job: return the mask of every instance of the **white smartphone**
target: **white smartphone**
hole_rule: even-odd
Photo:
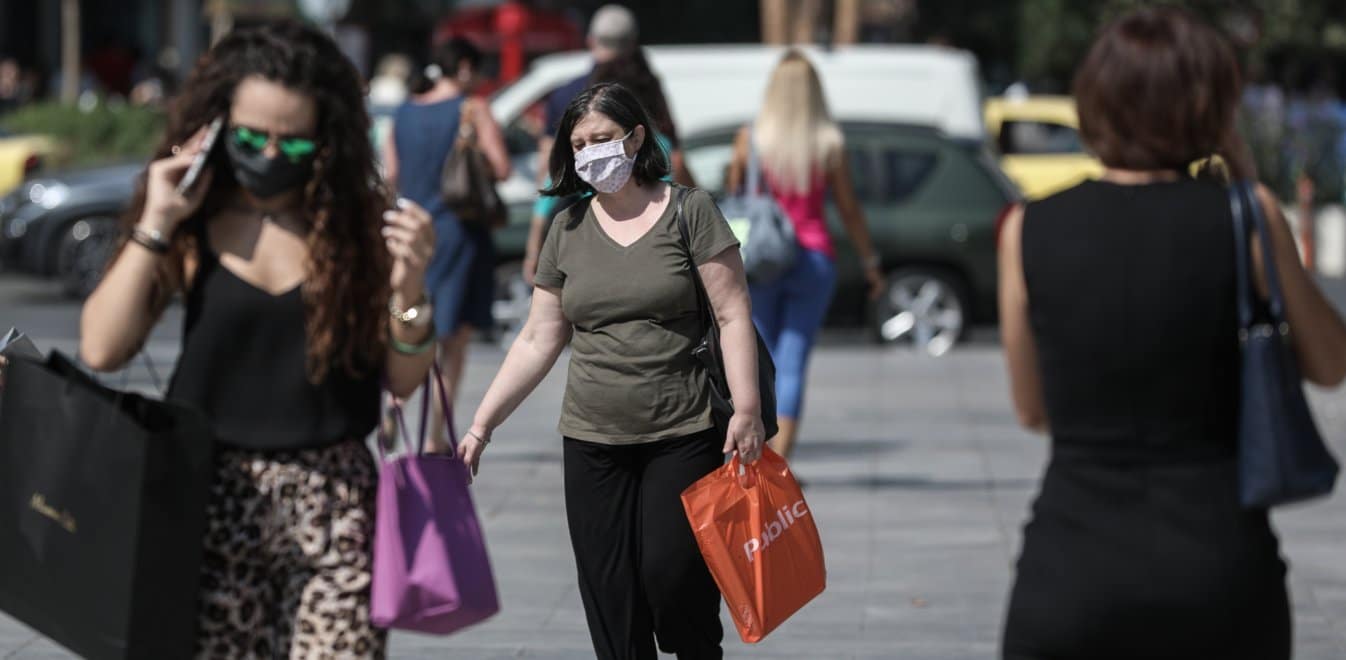
[[[222,130],[224,121],[223,117],[217,117],[208,126],[202,143],[202,147],[190,165],[187,171],[177,185],[176,190],[177,194],[186,194],[197,181],[213,150]]]

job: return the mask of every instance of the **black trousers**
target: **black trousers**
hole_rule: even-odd
[[[659,649],[684,660],[721,659],[720,595],[700,553],[680,500],[681,491],[723,464],[720,435],[712,430],[683,438],[636,445],[613,446],[565,438],[564,443],[565,494],[568,523],[578,570],[579,588],[597,658],[601,660],[654,660],[656,637]]]

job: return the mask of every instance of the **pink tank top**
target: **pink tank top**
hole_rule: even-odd
[[[802,248],[824,254],[831,258],[835,258],[835,249],[827,227],[824,205],[827,191],[827,182],[824,173],[820,171],[812,175],[808,191],[801,192],[788,191],[783,187],[775,185],[774,178],[768,173],[765,178],[771,191],[781,208],[791,220],[795,229],[797,241]]]

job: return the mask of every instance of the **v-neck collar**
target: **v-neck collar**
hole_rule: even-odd
[[[664,223],[674,209],[676,190],[670,185],[668,193],[668,199],[666,205],[654,223],[643,233],[628,245],[623,245],[611,236],[603,227],[598,217],[595,209],[591,206],[588,211],[592,218],[595,229],[605,242],[621,252],[627,252],[641,244]]]

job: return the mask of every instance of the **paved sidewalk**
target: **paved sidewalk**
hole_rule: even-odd
[[[815,357],[803,440],[795,463],[824,539],[829,573],[829,590],[761,644],[743,645],[726,617],[726,653],[730,658],[865,659],[956,659],[993,657],[1021,527],[1044,460],[1046,441],[1017,430],[1008,406],[1004,374],[997,347],[983,342],[937,360],[865,347],[825,346]],[[564,377],[563,363],[497,436],[485,458],[476,492],[501,590],[503,613],[485,624],[447,639],[395,633],[391,647],[394,658],[542,658],[576,660],[592,657],[576,587],[562,504],[560,443],[553,431]],[[1341,490],[1330,500],[1276,514],[1289,562],[1296,613],[1296,657],[1305,660],[1346,658],[1346,496]],[[0,618],[0,658],[63,658],[69,656],[16,623]],[[1346,455],[1346,393],[1314,394],[1319,422],[1340,455]],[[471,359],[460,419],[466,422],[502,355],[479,345]],[[157,354],[171,355],[172,343],[162,338],[150,347]]]

